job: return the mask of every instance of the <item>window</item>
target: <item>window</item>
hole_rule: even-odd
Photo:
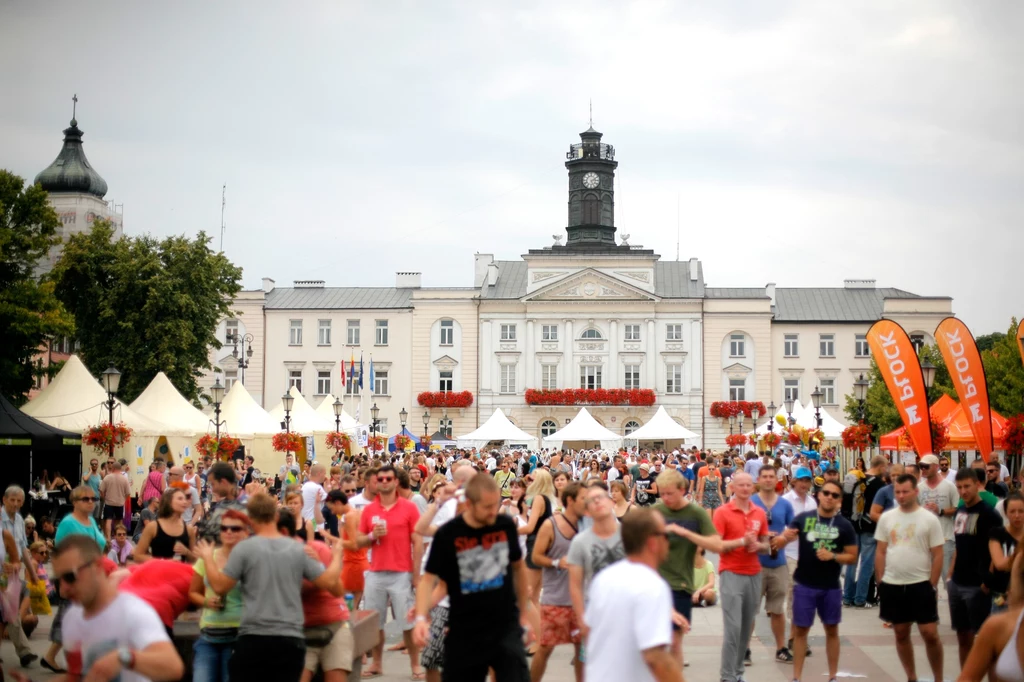
[[[388,346],[388,320],[376,320],[375,325],[375,345],[380,346]]]
[[[453,371],[451,370],[441,371],[440,370],[439,390],[443,392],[453,392]]]
[[[516,365],[512,364],[502,364],[500,367],[500,383],[499,392],[503,394],[514,394],[516,391]]]
[[[447,419],[441,418],[439,421],[439,430],[443,436],[447,438],[451,438],[452,430],[452,419]]]
[[[355,373],[349,372],[346,377],[345,393],[350,396],[359,394],[358,378]]]
[[[318,346],[331,346],[331,320],[318,320]]]
[[[301,395],[302,391],[302,370],[289,370],[288,381],[289,391],[293,386]]]
[[[500,341],[516,341],[516,324],[500,324]]]
[[[834,348],[834,334],[819,334],[819,355],[822,357],[835,357]]]
[[[317,370],[317,386],[316,395],[328,395],[332,393],[331,386],[331,370]]]
[[[347,320],[347,345],[354,345],[356,346],[360,344],[360,320]]]
[[[640,428],[640,424],[634,420],[630,420],[624,424],[624,435],[627,437]]]
[[[784,379],[784,400],[799,400],[799,379]]]
[[[230,390],[232,386],[236,383],[238,376],[237,370],[225,370],[224,375],[224,385],[226,391]]]
[[[582,365],[580,368],[580,388],[585,389],[598,389],[602,388],[602,367],[597,365]]]
[[[683,337],[682,334],[682,324],[668,324],[666,327],[666,341],[681,341]]]
[[[677,394],[682,392],[682,364],[670,364],[666,366],[667,373],[666,384],[666,393],[673,393]]]
[[[640,364],[625,364],[624,382],[623,385],[625,389],[636,389],[640,388]]]
[[[595,340],[599,340],[604,339],[598,329],[590,328],[583,332],[580,338],[582,339]]]
[[[225,344],[233,344],[235,338],[239,336],[238,332],[239,328],[239,324],[237,319],[230,319],[225,322]]]
[[[558,365],[554,364],[545,364],[541,366],[541,388],[544,390],[554,390],[558,388]]]
[[[387,426],[388,420],[385,418],[378,418],[377,423],[377,434],[387,434],[388,432]]]
[[[925,338],[923,334],[910,334],[911,343],[916,353],[920,353],[922,348],[925,344]]]
[[[452,320],[442,320],[440,324],[440,345],[445,346],[451,346],[454,342],[454,324]]]
[[[302,320],[291,320],[290,323],[289,345],[296,346],[302,346]]]
[[[729,379],[729,401],[742,401],[746,400],[745,395],[745,380],[741,379]]]
[[[541,425],[540,430],[542,438],[545,438],[555,433],[558,429],[556,422],[549,420],[544,420]]]
[[[870,356],[870,349],[866,338],[866,334],[855,334],[855,356],[861,358]]]
[[[823,393],[822,400],[822,404],[827,405],[836,405],[835,379],[821,379],[819,387],[820,391]]]
[[[732,334],[730,337],[730,357],[745,357],[745,338],[743,334]]]
[[[542,325],[542,341],[558,341],[558,329],[557,325]]]
[[[624,326],[624,341],[640,341],[640,325],[636,324],[628,324]]]
[[[389,370],[376,370],[374,373],[374,380],[373,393],[377,395],[389,395]]]
[[[784,337],[784,356],[787,357],[794,358],[799,356],[798,334],[786,334]]]

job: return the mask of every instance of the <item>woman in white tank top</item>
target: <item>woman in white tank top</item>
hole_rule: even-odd
[[[1024,546],[1018,546],[1011,571],[1010,596],[1010,608],[1002,613],[991,615],[984,623],[976,638],[957,682],[981,682],[988,673],[991,682],[1024,682],[1024,630],[1021,626],[1024,615]]]

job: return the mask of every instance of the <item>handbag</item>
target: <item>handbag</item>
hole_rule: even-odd
[[[304,636],[307,648],[322,648],[327,646],[331,641],[342,623],[332,624],[333,625],[309,627],[304,628]]]
[[[33,582],[29,582],[27,586],[31,610],[36,615],[50,615],[52,612],[51,605],[47,593],[45,581],[40,580]]]

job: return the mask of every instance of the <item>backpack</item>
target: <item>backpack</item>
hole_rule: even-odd
[[[864,504],[864,491],[866,487],[865,473],[857,469],[851,469],[847,474],[843,483],[843,497],[840,511],[841,515],[851,521],[856,528],[860,519],[861,515],[865,513]]]

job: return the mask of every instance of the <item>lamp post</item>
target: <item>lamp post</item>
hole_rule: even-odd
[[[210,390],[215,417],[213,421],[219,448],[219,435],[221,426],[226,423],[220,420],[221,406],[225,392],[225,387],[221,384],[219,376]]]
[[[446,439],[450,439],[451,436],[448,424],[448,413],[447,406],[442,407],[442,425],[443,423],[442,431]]]
[[[285,414],[285,418],[283,423],[286,433],[290,433],[290,412],[293,406],[294,398],[289,393],[285,393],[282,397],[282,404]]]
[[[405,435],[406,430],[406,426],[408,415],[407,410],[403,407],[399,414],[401,429],[400,434]]]
[[[854,396],[858,404],[858,413],[859,421],[863,422],[865,418],[865,408],[867,391],[869,387],[869,383],[862,373],[854,383]]]
[[[795,421],[793,418],[794,399],[791,397],[784,397],[784,407],[786,412],[788,416],[788,420],[790,427],[795,426]]]
[[[823,394],[819,387],[816,386],[815,391],[811,393],[812,402],[815,409],[815,416],[817,427],[820,429],[823,423],[820,410]]]
[[[114,453],[113,420],[114,408],[116,404],[115,395],[118,390],[121,377],[121,373],[111,365],[102,375],[104,387],[108,395],[108,399],[106,402],[108,409],[108,422],[111,428],[111,438],[109,444],[108,456],[113,459]]]
[[[430,414],[429,409],[425,409],[423,416],[424,436],[424,443],[429,436],[429,426]],[[424,450],[427,450],[427,446],[424,445]]]
[[[926,393],[933,387],[937,368],[926,358],[924,358],[921,363],[921,368],[926,389]]]
[[[241,370],[241,381],[244,386],[244,371],[250,364],[253,353],[252,342],[254,339],[253,334],[247,333],[239,339],[237,332],[228,339],[233,343],[232,357],[237,361],[238,366]],[[244,352],[240,357],[238,346],[241,339]]]
[[[733,435],[736,423],[736,415],[729,415],[729,423],[730,435]]]
[[[769,420],[768,423],[768,429],[769,433],[773,432],[773,428],[775,419],[774,419],[777,409],[773,401],[767,406]]]
[[[751,414],[753,422],[753,439],[755,443],[755,447],[756,449],[757,435],[756,431],[757,427],[757,422],[761,414],[756,402],[751,406]]]
[[[376,444],[376,440],[378,424],[379,409],[374,401],[371,407],[371,428],[373,436],[373,440],[372,441],[374,454],[377,449]]]
[[[340,398],[336,398],[336,399],[332,406],[335,417],[336,428],[336,432],[340,432],[340,418],[343,411],[343,404]]]

